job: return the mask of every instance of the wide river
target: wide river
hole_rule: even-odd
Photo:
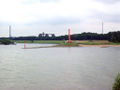
[[[0,90],[112,90],[112,84],[114,83],[114,79],[118,72],[120,72],[120,47],[110,47],[106,48],[94,47],[77,47],[67,48],[69,47],[64,48],[60,47],[54,48],[48,48],[28,49],[23,49],[23,44],[18,44],[16,45],[0,45]],[[51,45],[49,44],[27,44],[27,47],[38,46],[42,46]]]

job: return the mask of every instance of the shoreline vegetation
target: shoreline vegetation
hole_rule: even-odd
[[[14,41],[13,41],[9,39],[0,39],[0,45],[6,45],[15,44]]]
[[[65,41],[61,40],[36,40],[32,41],[28,40],[24,41],[25,40],[16,40],[13,42],[20,43],[25,43],[23,42],[27,43],[31,43],[36,44],[34,43],[43,44],[56,44],[58,45],[48,46],[34,47],[26,47],[26,49],[30,49],[34,48],[32,49],[37,48],[43,48],[58,47],[104,47],[102,48],[107,47],[120,47],[120,43],[108,42],[110,41],[104,40],[73,40],[69,45],[68,41],[63,40]]]
[[[16,40],[2,39],[1,41],[0,39],[0,44],[5,45],[7,45],[17,43],[25,43],[23,42],[27,43],[31,43],[36,44],[34,43],[41,44],[58,44],[50,47],[103,47],[101,46],[110,47],[120,47],[120,43],[116,43],[105,40],[72,40],[71,43],[67,43],[69,42],[66,40],[31,40],[33,41],[29,40]],[[39,47],[35,47],[33,48],[37,48]],[[38,48],[42,48],[44,47],[40,47]],[[47,48],[49,47],[45,47],[43,48]]]
[[[0,44],[4,44],[6,45],[14,43],[14,42],[19,43],[24,43],[24,39],[25,41],[25,43],[35,43],[50,44],[60,44],[57,46],[63,46],[61,47],[66,46],[64,47],[69,46],[69,47],[72,46],[70,47],[77,46],[81,46],[85,45],[83,46],[90,45],[88,46],[97,45],[111,45],[115,46],[116,45],[120,45],[120,31],[115,31],[113,32],[109,32],[105,34],[101,34],[89,32],[85,32],[78,34],[73,34],[69,35],[71,36],[72,43],[70,44],[66,43],[69,37],[68,36],[68,35],[55,36],[55,34],[51,34],[53,35],[47,33],[43,33],[45,32],[39,34],[38,36],[28,36],[12,37],[6,37],[8,38],[2,37],[0,39],[1,40],[0,43]],[[7,39],[9,40],[4,40]]]
[[[104,40],[72,40],[71,44],[72,42],[72,46],[74,43],[74,45],[78,44],[87,45],[120,45],[120,43],[108,42],[110,41]],[[14,42],[19,43],[25,43],[23,42],[28,43],[34,43],[47,44],[65,44],[66,45],[68,41],[66,40],[33,40],[35,41],[27,40],[14,40]]]

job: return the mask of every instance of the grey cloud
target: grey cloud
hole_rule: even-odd
[[[106,15],[109,17],[106,17],[106,20],[111,22],[120,23],[120,17],[119,19],[120,14],[116,14],[118,15]]]
[[[59,18],[54,18],[48,21],[49,23],[54,25],[61,24],[73,24],[76,23],[74,24],[79,23],[81,22],[81,19],[73,17],[66,17],[68,18],[62,17],[57,17]]]
[[[56,25],[63,25],[70,24],[74,24],[82,22],[82,19],[73,17],[53,17],[55,18],[47,19],[40,19],[35,22],[31,23],[32,24],[43,24]]]
[[[40,0],[40,2],[59,2],[59,0]]]
[[[61,25],[74,24],[80,23],[84,20],[82,18],[72,17],[60,17],[46,18],[40,18],[40,20],[38,16],[38,19],[36,21],[28,22],[30,23],[25,23],[25,25],[34,25],[32,24],[39,25],[37,24],[43,25],[47,24],[52,25]],[[12,25],[17,23],[9,22],[0,22],[0,25],[8,24],[7,25],[11,24]]]
[[[38,3],[41,1],[39,0],[26,0],[21,3],[25,4],[29,4]]]
[[[120,2],[120,0],[95,0],[93,1],[98,1],[99,2],[111,4],[115,3]]]
[[[41,3],[52,2],[59,2],[59,0],[27,0],[22,3],[24,4],[29,4],[38,3],[43,2]]]
[[[120,13],[119,12],[117,13],[113,13],[111,14],[98,11],[93,11],[93,14],[89,17],[92,18],[99,19],[105,21],[105,22],[109,22],[120,23],[120,17],[119,19]]]

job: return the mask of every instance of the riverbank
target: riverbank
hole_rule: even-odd
[[[13,40],[17,43],[34,43],[47,44],[59,44],[64,42],[66,41],[60,40],[33,40],[35,41],[27,40]]]
[[[78,44],[89,45],[104,45],[102,44],[107,45],[120,45],[120,43],[116,43],[110,42],[106,40],[72,40],[72,42],[74,42]],[[22,40],[14,40],[14,42],[19,43],[25,43],[23,42],[28,43],[36,43],[49,44],[59,44],[64,43],[67,41],[65,40],[33,40],[35,41],[25,40],[26,41]]]
[[[21,40],[16,41],[14,42],[21,43],[25,43],[23,42],[28,43],[33,43],[48,44],[56,44],[58,45],[54,45],[49,47],[30,47],[33,48],[43,48],[58,47],[120,47],[120,43],[116,43],[110,42],[106,40],[73,40],[70,44],[66,41],[60,40],[36,40],[32,41],[26,40],[27,41]]]
[[[50,48],[63,47],[99,47],[103,48],[112,47],[120,47],[120,45],[86,45],[80,44],[76,45],[72,45],[66,44],[68,45],[61,44],[63,45],[59,44],[57,45],[49,46],[45,46],[31,47],[26,47],[22,49],[32,49],[45,48]]]
[[[120,47],[120,45],[87,45],[79,44],[79,47]]]
[[[8,39],[0,39],[0,45],[7,45],[14,44],[14,42],[12,40]]]

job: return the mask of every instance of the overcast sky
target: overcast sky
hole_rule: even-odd
[[[8,26],[11,25],[12,27],[12,36],[24,36],[35,35],[35,36],[42,32],[51,33],[53,33],[57,35],[63,35],[67,34],[67,29],[70,28],[71,28],[71,32],[72,34],[76,33],[87,32],[95,32],[100,33],[102,32],[101,27],[102,20],[104,23],[104,33],[106,33],[110,31],[116,31],[120,30],[120,0],[0,0],[0,37],[4,37],[8,36]]]

